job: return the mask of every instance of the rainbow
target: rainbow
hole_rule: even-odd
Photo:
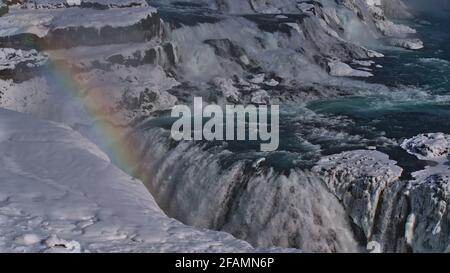
[[[106,96],[107,92],[101,92],[101,90],[90,90],[88,100],[82,91],[87,89],[87,84],[77,79],[75,74],[68,64],[59,60],[73,60],[74,58],[67,53],[63,56],[53,56],[52,51],[44,51],[48,56],[48,76],[55,80],[64,92],[68,92],[71,98],[80,102],[92,121],[95,131],[100,137],[107,147],[109,157],[120,167],[128,173],[145,181],[146,177],[142,177],[146,172],[138,172],[136,168],[139,164],[138,155],[132,141],[125,137],[130,128],[114,125],[119,124],[119,120],[114,121],[114,116],[109,114],[105,109],[108,105]]]

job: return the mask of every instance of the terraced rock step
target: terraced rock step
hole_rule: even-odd
[[[52,9],[20,9],[14,6],[9,12],[0,18],[0,23],[3,27],[0,31],[0,47],[49,49],[66,48],[83,45],[87,46],[148,41],[161,35],[161,22],[156,9],[149,7],[137,7],[115,8],[101,10],[75,7]]]

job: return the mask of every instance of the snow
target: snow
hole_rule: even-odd
[[[403,38],[405,39],[397,38],[391,38],[393,39],[388,39],[388,43],[393,46],[400,47],[401,47],[412,50],[416,50],[424,48],[424,45],[422,41],[418,39],[411,39]]]
[[[409,139],[404,140],[401,145],[401,147],[411,154],[414,155],[420,159],[427,160],[445,159],[450,153],[450,136],[443,133],[430,133],[426,134],[421,134]]]
[[[450,197],[450,170],[449,165],[450,161],[448,157],[450,153],[450,135],[439,133],[429,133],[427,134],[421,134],[409,139],[404,140],[401,147],[418,158],[424,160],[434,161],[434,164],[412,174],[414,178],[410,183],[408,190],[408,195],[411,201],[411,209],[406,227],[406,237],[409,245],[419,251],[424,252],[432,251],[435,252],[450,251],[450,239],[448,235],[450,231],[450,215],[448,209]]]
[[[39,37],[44,37],[52,30],[73,27],[95,28],[99,29],[106,26],[115,27],[124,27],[133,25],[155,14],[157,10],[152,7],[135,7],[115,9],[100,10],[90,9],[83,9],[76,7],[71,8],[57,9],[40,9],[36,10],[20,9],[11,9],[9,13],[0,18],[0,36],[5,37],[25,33],[35,34]]]
[[[374,63],[375,65],[375,62],[371,60],[353,60],[352,63],[355,64],[365,67],[371,67]]]
[[[373,74],[369,72],[364,71],[351,68],[348,64],[335,60],[331,60],[328,64],[330,70],[329,74],[333,76],[348,77],[369,77],[373,76]]]
[[[159,209],[154,200],[141,182],[128,176],[112,164],[104,153],[80,135],[66,126],[55,123],[33,119],[22,114],[0,109],[0,202],[0,252],[115,252],[122,251],[145,252],[164,252],[179,251],[194,252],[203,251],[259,251],[225,233],[194,229],[169,218]]]
[[[398,181],[403,171],[400,167],[397,166],[395,161],[389,159],[389,156],[378,151],[360,150],[350,151],[324,157],[317,163],[313,170],[322,176],[330,191],[335,194],[338,199],[342,201],[349,215],[352,219],[354,223],[362,229],[367,239],[370,239],[374,225],[376,213],[382,193],[389,185]]]
[[[177,103],[177,98],[166,91],[180,84],[175,79],[167,75],[165,71],[159,66],[145,65],[135,67],[120,65],[113,65],[110,71],[106,71],[98,69],[94,69],[88,72],[78,74],[75,80],[84,87],[84,102],[99,108],[96,110],[104,110],[110,112],[110,121],[117,125],[127,126],[134,118],[145,117],[152,113],[158,111],[169,110]],[[101,98],[101,106],[97,101]],[[117,105],[126,105],[122,107],[117,107]],[[150,95],[151,99],[145,100]]]
[[[15,69],[17,65],[21,64],[25,64],[30,67],[34,67],[43,65],[47,60],[47,56],[39,53],[35,50],[25,50],[9,48],[0,48],[0,71],[5,69],[9,69],[11,70]]]
[[[21,3],[21,8],[38,9],[49,9],[64,8],[68,6],[77,6],[93,4],[97,5],[101,7],[113,8],[117,8],[135,6],[143,7],[148,6],[145,0],[24,0],[22,4]]]

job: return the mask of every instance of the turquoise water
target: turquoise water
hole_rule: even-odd
[[[408,138],[421,133],[436,132],[450,133],[450,32],[445,21],[428,18],[432,25],[414,25],[425,44],[425,48],[417,51],[410,51],[394,49],[390,49],[383,51],[386,57],[377,61],[385,68],[375,70],[375,76],[367,81],[374,83],[379,83],[393,88],[392,92],[378,92],[372,89],[372,95],[341,98],[312,102],[307,107],[317,113],[333,116],[344,116],[352,120],[355,127],[370,127],[383,134],[388,138],[400,141],[404,138]],[[421,162],[403,153],[396,146],[380,148],[402,164],[407,171],[414,171],[427,162]]]
[[[350,97],[311,103],[308,107],[316,112],[347,116],[359,123],[369,124],[386,132],[387,136],[395,138],[410,137],[419,133],[440,131],[450,133],[450,33],[447,22],[430,18],[426,18],[433,24],[429,25],[414,25],[425,44],[425,48],[419,51],[389,50],[383,52],[387,57],[377,60],[384,68],[375,70],[375,76],[367,81],[379,83],[398,89],[390,94],[377,94],[375,89],[373,95],[362,97]]]
[[[259,152],[260,143],[255,141],[199,142],[206,150],[213,152],[218,147],[232,152],[223,158],[223,163],[226,168],[238,160],[253,160],[264,156],[270,165],[277,170],[285,172],[293,168],[309,169],[322,156],[350,150],[373,148],[386,153],[405,169],[405,178],[410,177],[410,173],[421,169],[429,163],[419,160],[402,150],[398,144],[402,139],[411,137],[421,133],[436,132],[450,133],[450,32],[446,27],[446,22],[427,18],[433,25],[414,25],[425,44],[425,49],[416,51],[388,48],[382,49],[385,56],[376,62],[384,67],[374,69],[374,77],[367,79],[368,83],[375,83],[389,86],[391,90],[363,90],[366,95],[314,101],[306,106],[281,105],[280,128],[280,146],[277,152],[265,153]],[[147,122],[143,128],[161,127],[169,129],[174,120],[166,116]]]

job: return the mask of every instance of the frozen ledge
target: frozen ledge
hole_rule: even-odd
[[[0,37],[7,37],[22,34],[33,34],[41,38],[45,37],[50,32],[58,29],[73,28],[92,28],[100,30],[101,28],[106,26],[114,28],[132,26],[150,17],[154,16],[157,12],[155,8],[147,6],[147,7],[114,8],[105,10],[89,9],[84,9],[77,7],[54,9],[25,9],[11,8],[9,13],[0,18],[0,26],[1,24]]]
[[[360,227],[367,239],[371,237],[376,212],[381,195],[385,188],[399,179],[403,172],[402,168],[398,167],[395,161],[389,159],[388,155],[377,151],[359,150],[355,150],[324,157],[317,163],[313,170],[321,176],[331,192],[335,194],[338,199],[342,201],[346,210],[356,226]]]
[[[0,109],[0,209],[0,252],[189,252],[239,252],[262,251],[261,249],[253,249],[248,243],[235,239],[229,234],[191,228],[169,218],[159,209],[154,200],[141,182],[132,178],[110,163],[106,155],[79,134],[64,125],[33,119],[18,113]]]

